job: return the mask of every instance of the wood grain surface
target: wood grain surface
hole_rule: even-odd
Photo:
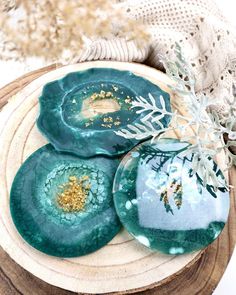
[[[236,242],[236,195],[234,189],[231,192],[231,210],[228,222],[219,238],[204,251],[199,254],[191,256],[182,260],[179,266],[170,276],[160,279],[161,274],[157,274],[156,281],[158,281],[143,287],[132,288],[132,290],[119,292],[122,293],[139,292],[142,294],[168,294],[179,295],[200,294],[207,295],[212,293],[222,276],[227,266]],[[55,294],[59,295],[64,294],[75,294],[72,292],[66,291],[48,284],[41,280],[22,268],[11,259],[6,252],[0,249],[0,295],[5,294],[49,294]],[[27,97],[26,85],[41,76],[45,76],[46,80],[51,78],[44,75],[58,67],[57,65],[53,65],[28,74],[11,83],[0,90],[0,107],[4,106],[16,94],[20,92],[22,97]],[[37,148],[32,142],[38,134],[35,134],[35,129],[28,135],[29,143],[24,149],[23,160],[30,153]],[[230,174],[230,182],[236,186],[236,169],[231,169]],[[21,146],[16,145],[12,155],[22,149]],[[119,238],[123,240],[129,240],[128,236],[125,234]],[[9,248],[5,248],[7,252],[13,254],[10,243]],[[14,143],[20,142],[21,134],[19,134]],[[168,268],[173,267],[173,262],[168,262]],[[153,259],[160,259],[154,257],[147,263],[152,263]],[[53,278],[48,278],[47,281],[54,282]],[[177,264],[179,258],[174,258]],[[14,100],[9,103],[14,105]],[[36,117],[33,112],[32,118]],[[15,260],[17,256],[12,255]],[[62,287],[63,284],[56,284]],[[3,235],[0,240],[4,239]],[[31,271],[30,266],[27,268]],[[20,264],[24,265],[24,261]],[[78,284],[78,291],[80,287]]]

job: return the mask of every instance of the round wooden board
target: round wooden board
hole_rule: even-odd
[[[22,162],[34,151],[47,142],[34,126],[38,110],[37,99],[45,83],[59,78],[72,71],[82,70],[91,67],[110,67],[129,70],[143,76],[164,87],[168,80],[164,74],[146,66],[132,63],[106,62],[89,62],[59,68],[52,66],[36,71],[17,80],[0,90],[0,105],[3,106],[7,102],[0,114],[0,163],[1,167],[0,174],[0,206],[1,210],[0,219],[0,244],[8,254],[0,249],[0,294],[67,294],[69,293],[56,287],[62,288],[76,292],[102,294],[111,292],[132,293],[142,291],[146,294],[211,294],[224,272],[232,253],[236,239],[236,218],[235,191],[231,191],[231,208],[229,220],[223,232],[217,240],[204,251],[197,253],[179,256],[169,256],[150,251],[131,238],[125,230],[121,231],[107,246],[92,254],[83,257],[72,259],[59,259],[45,255],[37,251],[24,242],[17,232],[11,220],[9,209],[9,190],[15,174]],[[236,170],[232,169],[230,173],[231,184],[236,184]],[[57,287],[50,286],[42,281],[52,284]]]

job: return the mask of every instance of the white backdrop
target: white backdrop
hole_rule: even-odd
[[[45,65],[42,60],[36,59],[28,59],[27,63],[23,63],[10,61],[6,62],[0,61],[0,87],[1,87],[8,83],[27,72],[28,72],[41,67]],[[214,295],[236,295],[236,250],[235,250],[232,258],[223,277],[215,291]],[[235,14],[236,8],[236,4],[235,0],[215,0],[218,4],[222,11],[231,21],[234,25],[236,30],[236,19]]]

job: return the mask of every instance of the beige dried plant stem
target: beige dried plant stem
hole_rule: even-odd
[[[7,1],[0,3],[0,37],[3,39],[0,57],[5,59],[10,58],[16,59],[34,56],[41,57],[47,60],[56,61],[71,62],[77,57],[84,45],[96,38],[109,38],[115,35],[128,40],[134,39],[136,36],[138,40],[147,40],[147,35],[143,29],[142,24],[138,24],[133,20],[127,18],[123,13],[119,5],[114,5],[116,1],[100,0],[88,0],[84,1],[70,0],[58,0],[17,0],[14,7],[12,1]]]

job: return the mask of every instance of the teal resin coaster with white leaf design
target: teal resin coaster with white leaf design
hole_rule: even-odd
[[[119,163],[118,159],[110,159],[102,157],[95,157],[92,159],[81,159],[71,154],[58,152],[49,144],[34,152],[23,164],[14,179],[10,196],[10,208],[13,221],[18,231],[25,240],[33,247],[49,255],[61,257],[74,257],[84,255],[92,252],[107,244],[118,232],[121,226],[114,207],[112,193],[112,185],[115,172]]]
[[[169,94],[148,80],[129,71],[125,71],[108,68],[92,68],[87,70],[71,73],[59,80],[46,84],[39,99],[40,107],[40,114],[36,124],[42,133],[57,150],[62,151],[70,152],[83,157],[90,157],[98,154],[112,156],[123,154],[135,146],[140,141],[134,138],[130,139],[118,135],[117,132],[130,126],[141,123],[142,118],[146,116],[146,112],[137,112],[132,108],[133,102],[138,97],[147,97],[151,92],[155,104],[161,108],[161,102],[165,102],[165,109],[171,113],[170,98]],[[168,126],[170,120],[169,116],[163,115],[161,121],[164,127]],[[160,124],[154,124],[156,129],[160,129]]]
[[[193,173],[192,166],[193,155],[184,154],[184,152],[189,145],[176,139],[161,139],[153,143],[149,141],[139,145],[124,157],[116,173],[113,189],[114,199],[116,210],[123,225],[137,240],[146,246],[167,254],[182,254],[202,249],[211,243],[216,239],[223,229],[228,217],[230,204],[229,197],[229,193],[224,185],[225,181],[222,173],[216,164],[209,158],[209,164],[215,172],[222,186],[216,191],[211,183],[204,184],[201,174]]]

